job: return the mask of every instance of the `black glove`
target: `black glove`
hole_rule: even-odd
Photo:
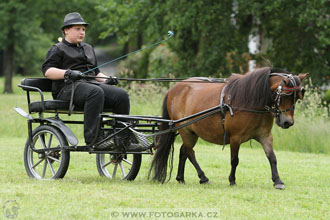
[[[84,76],[85,75],[81,72],[76,70],[72,70],[68,69],[68,71],[67,69],[64,75],[64,77],[66,80],[70,80],[75,81],[83,78]]]
[[[106,80],[105,83],[111,85],[117,85],[118,83],[118,81],[116,77],[111,77],[110,75],[109,79]]]

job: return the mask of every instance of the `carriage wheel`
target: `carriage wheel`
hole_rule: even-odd
[[[28,140],[27,140],[24,152],[24,163],[26,171],[29,177],[39,179],[52,179],[63,178],[65,175],[69,166],[70,154],[69,150],[65,150],[63,147],[68,145],[67,141],[63,134],[56,127],[49,125],[42,125],[33,130],[32,135],[32,143]],[[45,151],[42,149],[48,149]],[[35,152],[39,150],[42,151]]]
[[[96,154],[96,162],[98,171],[100,175],[112,179],[116,177],[123,178],[121,179],[128,180],[134,180],[136,177],[140,169],[141,163],[141,155],[139,154]],[[118,170],[119,174],[116,174]]]

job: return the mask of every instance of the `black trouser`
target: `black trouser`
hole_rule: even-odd
[[[74,94],[73,103],[76,107],[84,109],[84,135],[86,144],[90,144],[93,140],[95,135],[97,135],[97,122],[99,114],[103,112],[104,109],[112,109],[112,112],[118,114],[129,114],[130,108],[129,98],[128,94],[125,90],[118,87],[113,86],[105,84],[96,84],[85,82],[76,82],[75,90]],[[71,84],[65,86],[60,92],[57,97],[57,99],[64,100],[70,100],[71,94],[72,86]]]

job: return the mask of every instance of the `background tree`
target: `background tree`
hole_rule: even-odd
[[[173,30],[177,34],[165,46],[169,49],[168,54],[175,54],[175,70],[176,76],[226,76],[233,72],[247,72],[249,59],[268,60],[266,64],[287,69],[294,72],[309,72],[315,80],[329,75],[330,45],[330,4],[329,0],[308,1],[294,0],[290,1],[278,0],[253,0],[249,1],[239,0],[225,0],[221,1],[205,0],[166,0],[162,1],[154,0],[74,0],[70,1],[62,0],[53,1],[37,0],[0,0],[0,75],[5,75],[5,87],[4,92],[11,92],[11,79],[14,73],[41,75],[40,67],[45,57],[47,50],[56,42],[61,35],[60,29],[65,14],[75,11],[79,12],[90,25],[87,32],[86,41],[94,45],[108,43],[108,39],[116,39],[118,43],[122,45],[122,54],[127,53],[164,38],[169,30]],[[155,68],[149,68],[150,63],[149,54],[155,54],[150,50],[142,55],[137,62],[139,69],[138,76],[146,77],[152,75],[147,71]],[[260,38],[259,53],[250,55],[248,46],[249,38],[254,35]],[[262,61],[258,65],[266,65]]]
[[[121,42],[129,43],[136,42],[137,35],[142,36],[143,42],[151,42],[164,36],[168,30],[174,30],[176,37],[167,44],[179,56],[179,75],[216,75],[223,72],[225,76],[232,72],[247,72],[247,61],[252,58],[259,60],[269,60],[266,64],[287,69],[296,72],[310,72],[315,79],[329,74],[330,33],[329,0],[312,1],[254,0],[250,1],[238,0],[212,1],[205,0],[187,1],[178,1],[172,0],[162,1],[146,0],[140,1],[110,0],[102,3],[98,9],[103,15],[103,24],[108,27],[103,36],[116,35]],[[248,43],[249,36],[258,35],[260,40],[259,54],[249,54]],[[266,63],[259,62],[260,66]]]
[[[96,1],[82,0],[65,1],[65,0],[50,1],[40,0],[15,0],[7,1],[1,0],[0,5],[0,21],[1,25],[0,34],[0,54],[2,54],[2,63],[0,73],[2,72],[5,77],[5,82],[4,93],[12,93],[12,78],[15,72],[25,75],[37,74],[41,76],[41,65],[45,57],[47,51],[54,43],[58,42],[58,38],[61,37],[61,27],[63,23],[63,19],[66,14],[73,11],[79,11],[87,21],[91,21],[90,30],[87,36],[87,40],[98,39],[99,32],[97,33],[99,26],[96,17],[97,14],[94,9]]]
[[[45,39],[40,34],[40,21],[36,12],[36,7],[27,8],[30,4],[39,5],[31,0],[21,1],[17,0],[13,0],[8,2],[0,2],[0,22],[2,27],[0,30],[0,49],[3,53],[2,70],[5,76],[5,82],[4,93],[12,93],[11,80],[15,70],[20,68],[27,71],[33,68],[33,62],[28,62],[31,57],[29,55],[37,53],[37,45]]]
[[[245,27],[244,19],[249,18],[249,26],[252,34],[260,36],[261,43],[259,49],[264,52],[261,55],[270,60],[273,65],[277,67],[287,68],[288,70],[296,72],[310,72],[312,77],[316,79],[329,74],[330,68],[330,12],[330,3],[328,0],[310,1],[304,1],[294,0],[290,1],[274,0],[259,1],[259,0],[246,1],[242,0],[236,0],[239,7],[237,17],[241,22],[240,29]],[[264,45],[267,39],[271,43]]]
[[[177,1],[173,0],[161,1],[146,0],[144,1],[113,1],[103,2],[98,9],[104,13],[104,24],[108,27],[107,31],[103,33],[103,37],[111,34],[115,34],[121,42],[131,42],[142,37],[144,43],[154,41],[158,39],[164,38],[168,30],[173,30],[176,34],[175,38],[168,43],[170,48],[178,55],[179,65],[179,76],[198,75],[214,75],[220,72],[229,72],[226,62],[226,57],[228,53],[232,52],[236,54],[240,54],[247,50],[248,35],[238,36],[239,32],[231,16],[233,12],[232,0],[223,1]],[[241,72],[237,64],[231,71]]]

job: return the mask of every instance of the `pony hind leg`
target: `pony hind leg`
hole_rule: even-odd
[[[193,149],[198,139],[198,136],[193,132],[186,130],[181,130],[180,133],[183,143],[180,149],[178,172],[176,180],[180,182],[180,183],[184,183],[184,177],[185,163],[187,158],[188,158],[195,168],[200,179],[201,184],[210,182],[209,181],[209,180],[205,175],[203,171],[200,167],[196,159],[194,150]]]
[[[200,179],[200,184],[207,184],[209,183],[209,179],[205,176],[205,174],[201,168],[200,167],[196,159],[194,150],[191,148],[189,149],[188,150],[188,157],[190,161],[193,165],[195,168],[198,174],[198,176]]]
[[[186,154],[186,149],[183,144],[180,149],[179,161],[178,170],[178,171],[176,179],[179,183],[185,183],[184,178],[184,172],[186,160],[188,157],[187,152]]]

